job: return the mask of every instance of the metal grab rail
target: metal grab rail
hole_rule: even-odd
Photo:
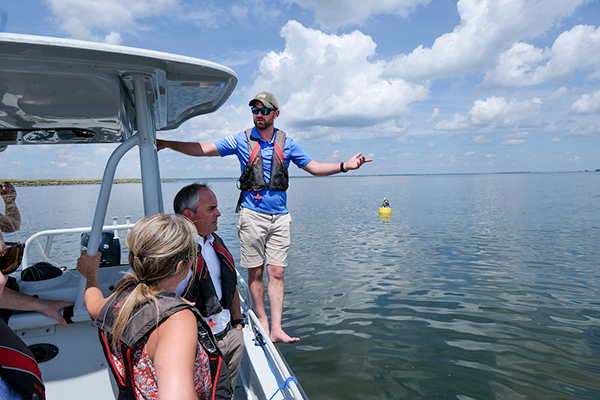
[[[51,250],[53,240],[55,236],[60,235],[91,232],[92,228],[90,227],[81,227],[77,228],[56,229],[40,231],[29,237],[25,243],[26,244],[22,262],[22,269],[25,269],[29,267],[28,258],[28,250],[35,239],[46,236],[47,238],[46,244],[44,250],[44,255],[47,259]],[[114,230],[116,231],[124,229],[130,230],[136,225],[131,223],[118,225],[109,225],[103,226],[102,230]]]
[[[34,234],[27,239],[25,243],[26,244],[22,262],[22,269],[29,268],[28,257],[28,251],[34,242],[40,238],[47,237],[46,243],[44,247],[44,257],[48,258],[50,253],[55,236],[91,232],[92,227],[81,227],[77,228],[54,229],[41,231]],[[59,323],[53,318],[45,316],[39,313],[20,313],[15,315],[11,316],[11,329],[18,331],[29,329],[42,328],[52,329],[51,327]],[[119,236],[119,230],[126,230],[126,234],[136,225],[133,223],[117,224],[116,217],[113,217],[113,225],[106,225],[102,227],[102,231],[109,230],[115,231],[115,238],[123,237],[127,235]],[[90,321],[90,317],[87,310],[83,307],[73,309],[73,315],[70,320],[73,322]],[[130,221],[130,217],[126,217],[126,221]],[[73,260],[73,265],[75,264],[75,260]],[[78,288],[78,292],[82,289]]]

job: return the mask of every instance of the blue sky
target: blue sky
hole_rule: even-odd
[[[371,1],[339,0],[190,1],[174,0],[42,0],[0,1],[3,32],[81,39],[175,53],[213,61],[230,67],[238,74],[239,84],[229,101],[216,113],[195,118],[174,131],[158,133],[160,138],[212,142],[252,126],[248,103],[255,93],[268,89],[278,97],[282,112],[275,124],[302,145],[316,161],[341,162],[360,151],[376,160],[355,173],[365,174],[405,174],[575,171],[600,169],[600,2],[577,0],[387,0]],[[12,147],[0,154],[0,175],[5,178],[101,178],[105,161],[114,147],[101,145]],[[159,152],[162,178],[238,177],[239,165],[236,158],[192,158],[167,150]],[[139,177],[139,167],[133,150],[118,169],[118,177]],[[308,175],[293,165],[291,175]]]

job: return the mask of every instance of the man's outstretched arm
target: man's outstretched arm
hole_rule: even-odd
[[[365,163],[373,161],[373,159],[368,159],[363,156],[362,157],[362,153],[358,153],[347,161],[343,163],[320,163],[313,160],[311,161],[304,167],[302,169],[316,176],[324,176],[331,175],[342,172],[352,170],[358,169]],[[342,171],[342,164],[343,164],[344,171]]]
[[[199,157],[204,156],[220,156],[220,154],[216,147],[215,143],[208,143],[186,142],[173,141],[157,139],[157,150],[159,151],[163,149],[168,148],[186,155]]]

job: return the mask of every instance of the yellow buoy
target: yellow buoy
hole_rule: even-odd
[[[392,209],[389,207],[380,207],[379,210],[379,216],[382,217],[390,217],[392,212]]]

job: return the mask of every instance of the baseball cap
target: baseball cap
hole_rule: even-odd
[[[262,92],[258,94],[249,102],[249,106],[253,106],[256,101],[259,101],[264,104],[265,107],[273,109],[279,109],[278,101],[277,100],[274,95],[268,92]]]

